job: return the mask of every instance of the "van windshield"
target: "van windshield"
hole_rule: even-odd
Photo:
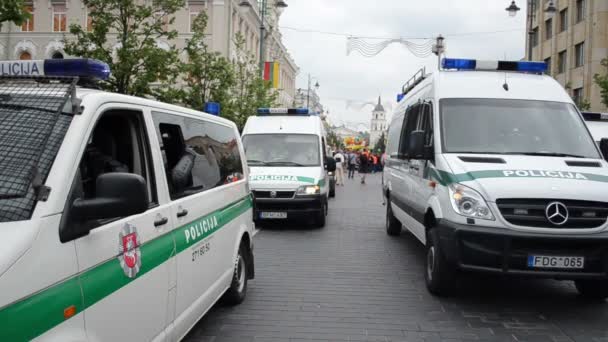
[[[253,134],[243,136],[243,142],[249,166],[284,166],[288,167],[293,166],[299,167],[320,166],[320,159],[319,137],[315,135],[299,134]]]
[[[600,158],[596,147],[580,116],[573,105],[565,103],[525,100],[495,99],[444,99],[440,101],[443,152],[449,153],[513,154],[544,156],[555,156],[589,158]]]

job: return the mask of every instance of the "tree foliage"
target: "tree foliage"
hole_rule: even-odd
[[[608,58],[606,58],[602,60],[601,65],[606,68],[606,72],[603,74],[598,74],[594,75],[594,80],[595,82],[600,88],[602,103],[605,104],[603,105],[608,107]]]
[[[148,96],[153,94],[155,85],[169,81],[178,71],[178,51],[173,45],[167,50],[158,45],[159,41],[171,41],[177,37],[177,31],[165,28],[175,20],[174,14],[183,4],[183,0],[157,0],[143,2],[128,0],[83,0],[84,4],[89,10],[89,15],[93,22],[91,31],[77,24],[70,25],[70,32],[74,37],[65,41],[65,51],[70,55],[97,59],[109,64],[112,74],[109,80],[101,85],[108,91],[137,96]]]
[[[386,149],[386,140],[385,133],[383,132],[376,143],[373,149],[373,152],[378,153],[384,153]]]
[[[0,3],[0,28],[4,22],[11,22],[17,25],[22,25],[27,19],[31,18],[31,14],[27,11],[25,9],[23,0],[2,0]]]

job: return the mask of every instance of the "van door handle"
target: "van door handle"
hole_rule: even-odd
[[[166,217],[162,217],[155,221],[154,222],[155,227],[163,226],[164,225],[168,223],[168,218]]]
[[[419,171],[420,169],[420,167],[418,166],[410,165],[409,169],[410,167],[410,171],[411,170]]]
[[[180,218],[185,216],[188,215],[188,210],[186,209],[182,209],[182,210],[177,212],[177,217]]]

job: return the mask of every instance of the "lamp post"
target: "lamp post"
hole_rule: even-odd
[[[310,97],[311,85],[312,79],[311,74],[308,74],[308,78],[307,97],[307,108],[310,109]],[[314,86],[316,90],[318,90],[320,86],[317,79],[315,77],[316,82]]]
[[[260,28],[260,44],[259,48],[260,52],[260,57],[259,66],[262,73],[263,74],[265,58],[265,32],[266,30],[265,19],[267,12],[267,7],[268,0],[258,0],[259,7],[260,21],[261,21]],[[253,7],[249,0],[242,0],[238,5],[244,12],[249,10]],[[281,11],[285,9],[288,5],[285,1],[281,0],[274,1],[274,6]]]
[[[532,28],[533,22],[536,16],[536,5],[538,0],[527,0],[527,8],[528,34],[528,60],[532,60],[533,39],[535,34],[534,30]],[[544,11],[550,19],[558,11],[555,5],[553,0],[550,0],[547,6]],[[515,17],[521,9],[517,5],[515,0],[513,0],[510,5],[506,10],[509,14],[510,17]]]

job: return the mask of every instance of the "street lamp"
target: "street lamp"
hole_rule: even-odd
[[[534,37],[535,33],[532,27],[536,14],[536,0],[527,0],[527,6],[528,10],[527,14],[528,26],[529,29],[528,34],[529,35],[528,42],[528,59],[531,60],[532,58],[532,41]],[[544,11],[549,19],[550,18],[553,17],[557,11],[557,9],[553,0],[550,0],[547,6]],[[515,17],[520,9],[516,4],[516,0],[513,0],[510,6],[505,9],[511,17]]]
[[[310,105],[310,97],[311,85],[312,79],[311,74],[308,74],[308,78],[307,97],[307,108],[310,109],[309,107]],[[315,77],[316,82],[314,86],[316,91],[317,90],[321,87],[320,86],[318,81]]]
[[[265,55],[265,34],[266,28],[265,19],[267,12],[267,4],[268,0],[258,0],[260,15],[260,47],[259,45],[260,53],[260,59],[259,66],[262,73],[264,69]],[[238,5],[242,12],[246,12],[253,7],[249,0],[242,0]],[[275,2],[274,6],[280,11],[284,10],[289,5],[283,0],[279,0]]]

